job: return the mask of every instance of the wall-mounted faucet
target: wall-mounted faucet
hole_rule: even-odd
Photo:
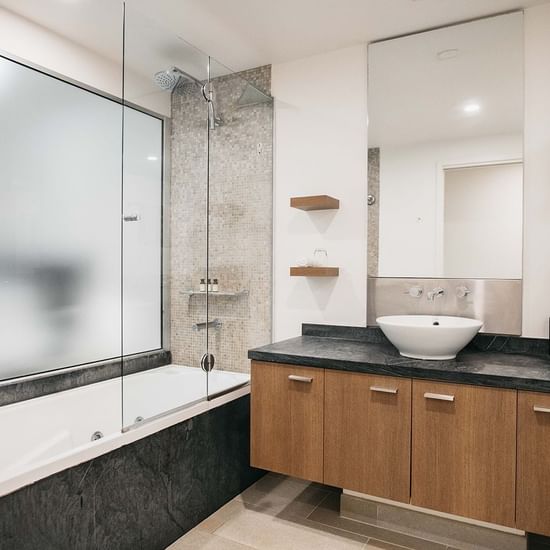
[[[215,319],[211,321],[198,323],[192,325],[192,330],[197,331],[203,330],[207,328],[213,328],[217,329],[221,327],[222,325],[222,321],[216,318],[217,319]]]
[[[442,296],[445,294],[445,290],[441,287],[437,287],[427,293],[427,299],[430,301],[434,301],[436,297]]]

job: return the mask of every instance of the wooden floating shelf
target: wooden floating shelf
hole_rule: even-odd
[[[335,277],[339,276],[339,267],[290,267],[290,276],[315,277]]]
[[[320,195],[316,196],[291,197],[290,204],[291,207],[306,211],[325,210],[332,210],[339,209],[339,200],[327,195]]]

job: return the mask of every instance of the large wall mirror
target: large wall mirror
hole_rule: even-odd
[[[369,277],[414,277],[522,279],[523,171],[523,13],[512,13],[372,44],[369,48],[369,193],[376,199],[369,211]]]

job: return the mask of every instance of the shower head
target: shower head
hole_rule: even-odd
[[[194,77],[183,71],[177,67],[173,66],[166,70],[160,71],[154,74],[153,81],[157,86],[163,90],[173,92],[183,84],[188,83],[194,83],[200,88],[202,95],[208,106],[208,125],[210,130],[214,130],[215,128],[224,124],[223,118],[216,113],[216,108],[214,98],[214,90],[211,80],[203,83]]]
[[[173,67],[169,69],[157,72],[153,77],[153,81],[157,86],[163,90],[172,91],[176,86],[180,80],[181,76],[177,70]]]
[[[157,86],[163,90],[169,91],[173,91],[177,86],[187,82],[193,82],[202,88],[203,84],[197,79],[187,73],[172,65],[169,69],[160,71],[154,74],[153,81]]]
[[[238,108],[255,106],[260,104],[272,102],[273,98],[250,83],[246,83],[246,85],[241,95],[237,101],[237,106]]]

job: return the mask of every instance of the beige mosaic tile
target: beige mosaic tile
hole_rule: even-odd
[[[247,290],[247,295],[230,297],[211,295],[208,300],[209,320],[220,319],[221,328],[209,330],[208,348],[216,356],[216,369],[249,373],[248,349],[271,342],[272,234],[272,157],[273,107],[271,103],[239,108],[237,102],[247,83],[242,77],[269,92],[271,67],[267,66],[213,79],[218,114],[226,122],[208,134],[206,128],[206,106],[197,86],[191,84],[183,87],[173,96],[171,148],[171,281],[171,346],[174,363],[198,367],[206,346],[206,331],[193,331],[193,324],[206,321],[206,295],[187,297],[183,291],[198,290],[200,278],[206,278],[207,224],[207,178],[210,177],[208,231],[209,257],[209,277],[218,279],[220,291]],[[209,138],[210,142],[209,162],[207,158]]]

